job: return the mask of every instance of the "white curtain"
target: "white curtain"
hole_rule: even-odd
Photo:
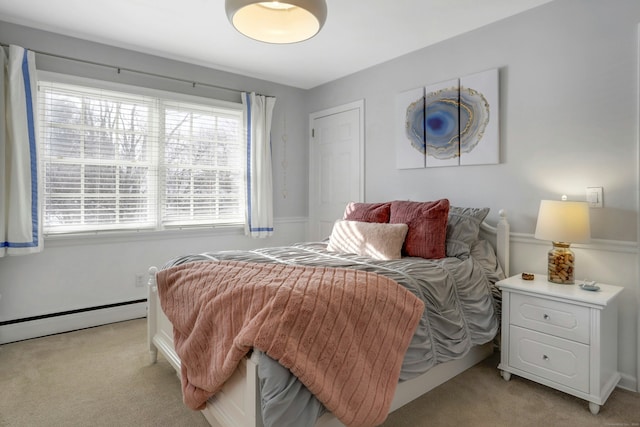
[[[267,97],[250,93],[242,93],[242,98],[245,119],[247,160],[247,190],[245,234],[255,238],[263,238],[273,235],[273,196],[272,159],[270,135],[273,109],[276,101],[275,97]]]
[[[23,48],[13,45],[8,48],[0,47],[0,54],[2,81],[0,90],[0,257],[7,255],[19,255],[40,252],[43,246],[41,231],[40,184],[39,174],[37,134],[36,81],[35,54]]]

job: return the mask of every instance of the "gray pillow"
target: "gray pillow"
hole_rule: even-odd
[[[474,208],[450,206],[447,225],[446,254],[449,257],[465,258],[469,256],[472,246],[478,239],[480,225],[489,213],[490,208]]]

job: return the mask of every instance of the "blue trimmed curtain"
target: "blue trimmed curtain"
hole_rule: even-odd
[[[35,54],[23,48],[13,45],[7,48],[0,47],[0,56],[2,79],[0,92],[0,257],[7,255],[20,255],[39,252],[43,249],[41,230],[41,216],[39,182],[38,145],[36,140],[37,132],[36,83]]]
[[[272,159],[270,135],[273,109],[275,104],[276,98],[242,92],[246,135],[246,156],[247,162],[246,193],[246,211],[245,234],[255,238],[263,238],[273,235],[273,196]]]

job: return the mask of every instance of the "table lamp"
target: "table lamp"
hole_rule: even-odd
[[[590,241],[590,230],[589,207],[587,202],[542,200],[539,209],[535,234],[536,239],[552,241],[553,247],[548,253],[548,281],[555,283],[568,284],[574,284],[574,274],[575,256],[570,247],[570,243],[584,243]]]

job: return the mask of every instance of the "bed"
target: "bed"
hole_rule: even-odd
[[[509,255],[509,225],[503,210],[495,227],[484,222],[489,208],[466,208],[450,206],[447,199],[430,202],[349,203],[342,219],[337,221],[329,238],[322,242],[307,242],[284,247],[185,255],[172,259],[161,268],[151,267],[148,291],[148,337],[151,360],[155,362],[159,351],[181,375],[185,403],[201,412],[212,426],[308,426],[377,425],[393,411],[467,369],[492,354],[499,328],[500,294],[493,284],[508,275]],[[400,308],[365,310],[380,296],[368,295],[363,308],[345,310],[370,316],[384,312],[382,320],[372,317],[354,321],[354,335],[369,346],[361,352],[336,350],[329,341],[321,345],[333,350],[320,375],[311,366],[323,362],[310,343],[308,352],[289,359],[304,360],[296,364],[268,345],[279,336],[251,334],[252,339],[236,357],[219,383],[200,389],[195,367],[219,360],[220,355],[203,358],[194,354],[214,351],[226,339],[216,335],[212,349],[194,339],[194,319],[204,317],[202,308],[173,305],[174,300],[186,295],[202,300],[201,292],[210,292],[201,284],[223,274],[244,274],[236,277],[269,277],[268,289],[274,289],[272,277],[304,277],[308,283],[311,269],[323,280],[328,273],[343,272],[347,285],[326,286],[322,281],[317,289],[355,289],[360,289],[356,280],[380,280],[373,289],[392,289]],[[385,320],[402,311],[402,320],[413,316],[409,327],[397,328],[397,336],[387,331],[382,345],[370,329],[385,330]],[[301,310],[311,317],[292,323],[299,336],[311,342],[300,330],[299,324],[306,324],[305,334],[325,327],[314,315]],[[358,369],[346,368],[359,356],[372,359],[352,366],[366,365],[372,371],[359,373],[365,380],[338,382]],[[363,398],[350,407],[335,389],[328,386]],[[389,342],[401,352],[400,358],[384,345]],[[224,359],[238,346],[236,342],[221,354]],[[211,306],[212,316],[223,311],[223,306]],[[384,414],[371,414],[373,408],[383,408]],[[219,317],[201,324],[220,324]],[[366,414],[353,415],[356,407]],[[389,378],[396,378],[392,385],[388,385]],[[198,277],[196,285],[188,280]],[[251,304],[239,310],[249,311]],[[180,353],[188,363],[181,363]],[[194,352],[204,346],[206,351]]]

